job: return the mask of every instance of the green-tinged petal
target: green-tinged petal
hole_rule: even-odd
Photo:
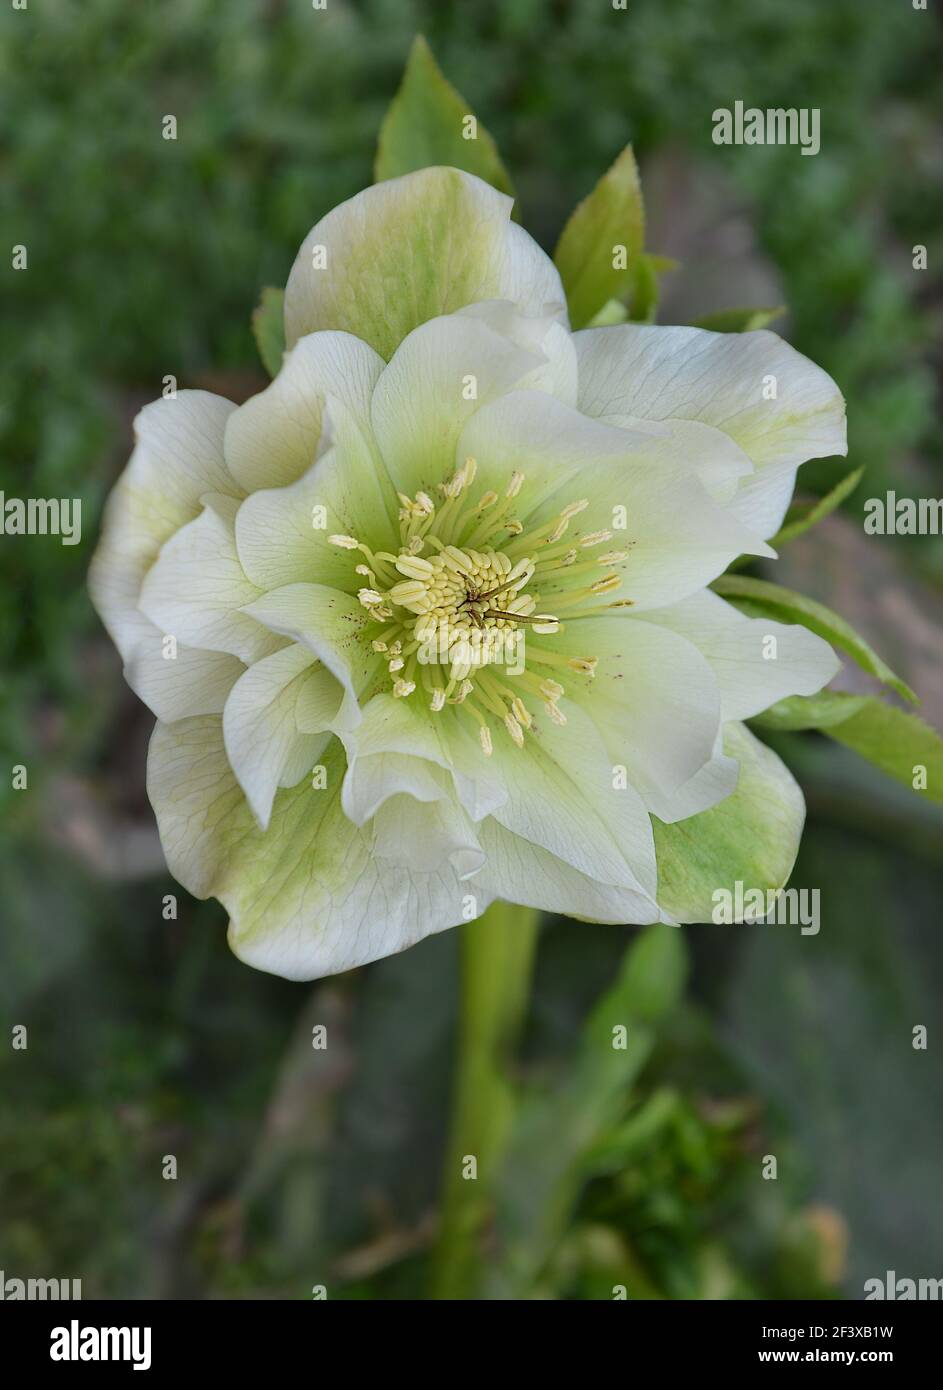
[[[569,703],[564,728],[542,719],[528,733],[525,746],[520,749],[500,727],[496,734],[495,771],[503,777],[508,799],[493,809],[492,816],[509,831],[549,851],[589,877],[654,900],[655,866],[650,821],[640,795],[630,786],[616,787],[612,762],[595,727],[580,706]]]
[[[148,786],[170,871],[196,897],[217,896],[230,913],[229,941],[237,956],[257,968],[292,979],[309,979],[340,972],[409,947],[425,937],[482,912],[491,902],[484,887],[469,888],[447,863],[434,872],[418,873],[376,855],[371,830],[355,828],[339,806],[344,754],[335,740],[322,758],[327,785],[315,788],[308,780],[278,793],[268,831],[260,831],[226,758],[220,718],[185,719],[172,726],[156,725],[148,761]]]
[[[234,524],[240,561],[247,576],[262,590],[297,582],[316,582],[349,590],[368,585],[368,580],[356,574],[356,563],[366,563],[365,557],[331,543],[331,536],[341,535],[367,543],[374,549],[398,548],[398,538],[392,527],[391,513],[396,507],[395,493],[377,458],[371,436],[361,431],[347,409],[333,399],[329,406],[331,427],[337,441],[298,481],[290,485],[255,492],[241,505]]]
[[[692,779],[713,759],[720,729],[720,695],[716,679],[706,659],[688,639],[651,623],[607,616],[571,623],[553,638],[528,642],[528,666],[539,660],[544,644],[574,660],[596,660],[594,676],[556,671],[567,692],[561,707],[568,712],[570,701],[577,702],[598,731],[611,763],[611,776],[627,782],[639,792],[649,810],[668,821],[703,810],[702,786],[692,786]]]
[[[703,591],[668,609],[645,612],[639,619],[673,630],[698,647],[712,667],[720,687],[723,720],[744,720],[756,714],[789,695],[812,695],[829,682],[842,666],[829,644],[801,625],[780,623],[768,618],[749,619],[713,592]]]
[[[834,380],[773,333],[765,330],[738,334],[712,333],[702,329],[631,324],[583,331],[575,336],[580,376],[580,408],[592,416],[622,415],[658,420],[677,418],[702,421],[728,433],[752,460],[757,472],[743,481],[734,504],[742,519],[765,538],[777,530],[792,494],[797,466],[808,459],[847,453],[844,402]]]
[[[248,605],[246,611],[272,631],[308,647],[343,686],[346,695],[339,716],[346,728],[357,709],[361,696],[378,669],[379,659],[363,636],[371,620],[357,598],[323,585],[296,583],[272,590]]]
[[[132,655],[124,667],[124,675],[130,687],[157,717],[166,722],[200,714],[221,713],[230,689],[246,668],[241,660],[228,652],[206,650],[188,646],[178,641],[175,646],[166,642],[166,635],[140,613]],[[132,630],[129,622],[125,631]]]
[[[244,668],[232,655],[188,649],[178,640],[176,656],[168,655],[163,632],[138,610],[138,602],[144,577],[157,558],[164,541],[201,513],[201,498],[208,490],[238,496],[242,493],[226,468],[223,451],[224,424],[235,407],[225,399],[202,391],[180,391],[176,397],[163,399],[146,406],[135,419],[135,447],[127,468],[111,494],[104,513],[101,536],[88,576],[91,598],[124,661],[127,682],[158,717],[167,720],[221,710],[229,688]]]
[[[495,331],[510,339],[520,347],[540,356],[540,365],[518,383],[518,387],[544,391],[572,407],[576,407],[578,392],[578,370],[573,334],[551,314],[524,314],[510,301],[494,300],[471,305],[459,311],[459,317],[471,317],[482,321]]]
[[[401,344],[380,377],[373,396],[371,411],[374,435],[398,490],[412,497],[421,488],[435,495],[437,485],[446,477],[464,424],[481,406],[504,395],[538,371],[548,361],[538,349],[527,349],[475,316],[456,314],[434,319],[414,330]]]
[[[162,630],[191,645],[234,654],[248,664],[280,646],[259,624],[240,610],[260,593],[245,575],[236,552],[234,521],[239,500],[207,493],[203,513],[183,527],[167,541],[142,584],[140,610]]]
[[[445,165],[463,169],[509,195],[512,191],[511,182],[490,133],[477,121],[464,97],[447,81],[438,66],[424,37],[418,34],[413,43],[401,85],[385,116],[380,130],[374,175],[378,182],[436,165]],[[469,136],[469,121],[474,121],[474,134]]]
[[[285,307],[286,337],[289,348],[304,334],[329,329],[344,330],[366,341],[387,360],[407,334],[425,321],[483,300],[506,299],[535,314],[554,304],[565,319],[564,294],[555,268],[533,240],[510,220],[511,199],[472,175],[448,167],[432,167],[392,179],[365,190],[326,215],[306,237],[287,281]]]
[[[317,659],[307,647],[293,644],[253,664],[236,683],[228,697],[223,714],[223,730],[227,757],[262,829],[266,829],[278,785],[292,785],[309,771],[328,740],[327,723],[317,732],[301,732],[295,713],[301,692],[314,667],[333,684],[333,719],[341,705],[345,691],[337,680],[317,664]]]
[[[417,799],[411,790],[387,796],[377,810],[373,823],[376,854],[412,871],[430,873],[447,864],[463,882],[475,877],[486,860],[474,826],[457,801],[445,774],[427,764],[419,764],[437,776],[441,784],[441,795],[434,798],[426,796]],[[477,885],[473,882],[470,889],[473,893]]]
[[[627,145],[592,191],[575,209],[564,228],[554,255],[567,295],[570,316],[574,327],[583,327],[611,298],[624,299],[632,289],[637,261],[644,243],[644,209],[637,168],[631,147]]]
[[[659,920],[658,906],[645,894],[629,888],[598,882],[544,848],[508,831],[490,816],[478,828],[479,841],[486,856],[485,866],[472,882],[476,890],[486,889],[494,897],[579,920],[617,924],[646,924]]]
[[[434,717],[413,698],[399,699],[384,691],[370,700],[356,729],[344,734],[351,775],[358,773],[360,761],[383,755],[401,755],[414,760],[424,760],[450,772],[461,804],[472,819],[477,822],[507,800],[505,781],[494,760],[484,757],[478,739],[470,733],[471,721],[459,710],[448,706]],[[348,814],[356,815],[352,805]]]
[[[753,463],[744,452],[730,437],[714,427],[701,422],[676,419],[666,422],[650,421],[627,415],[596,417],[600,422],[626,430],[636,435],[642,434],[671,439],[712,499],[727,505],[736,495],[744,480],[754,473]]]
[[[726,726],[724,751],[740,764],[737,790],[711,809],[671,825],[654,822],[660,905],[681,923],[710,922],[721,892],[734,894],[737,881],[747,890],[776,891],[787,882],[796,857],[805,813],[804,801],[797,783],[778,757],[737,722]]]
[[[559,508],[586,499],[590,505],[572,519],[565,535],[577,547],[585,536],[611,530],[611,538],[599,553],[610,547],[622,555],[609,569],[622,578],[622,585],[594,602],[594,606],[629,600],[635,610],[668,604],[697,591],[719,574],[741,553],[771,555],[771,551],[735,517],[714,502],[692,471],[683,436],[633,433],[583,416],[551,397],[520,390],[484,407],[472,417],[459,439],[458,456],[473,455],[479,462],[476,484],[501,492],[515,469],[524,475],[515,511],[529,530],[550,521]],[[553,582],[541,587],[541,610],[553,613]]]
[[[304,336],[285,357],[281,369],[270,385],[232,412],[225,427],[225,457],[231,473],[248,492],[292,484],[313,465],[322,436],[325,400],[328,396],[338,399],[364,431],[368,426],[372,392],[383,367],[383,360],[365,343],[347,333],[323,332]]]

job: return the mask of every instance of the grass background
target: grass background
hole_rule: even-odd
[[[240,398],[263,385],[248,321],[262,285],[282,283],[305,232],[328,209],[369,183],[376,133],[415,31],[425,32],[442,67],[495,136],[515,180],[526,226],[550,248],[568,212],[629,139],[639,155],[649,211],[649,247],[685,263],[666,283],[663,322],[746,303],[788,303],[787,336],[835,376],[848,400],[851,464],[867,464],[866,479],[842,512],[787,553],[776,575],[839,607],[921,693],[929,720],[943,728],[940,538],[864,538],[863,500],[893,487],[901,496],[940,496],[941,433],[936,413],[943,253],[940,18],[903,0],[632,0],[622,13],[603,0],[481,0],[474,5],[332,0],[319,12],[305,0],[173,0],[156,7],[111,0],[31,0],[28,10],[0,13],[0,247],[28,246],[29,271],[2,270],[0,465],[7,495],[81,497],[85,535],[74,549],[51,538],[0,539],[0,767],[28,766],[27,793],[0,776],[0,1266],[8,1275],[82,1277],[85,1296],[306,1297],[317,1282],[334,1296],[380,1298],[422,1294],[446,1114],[456,966],[454,933],[339,980],[305,988],[255,974],[228,956],[219,906],[181,899],[178,921],[161,918],[167,879],[142,786],[150,717],[123,685],[117,660],[92,611],[83,585],[101,502],[129,453],[131,417],[168,375]],[[822,887],[823,933],[802,940],[790,929],[695,927],[684,934],[692,972],[684,1001],[660,1021],[646,1057],[570,1164],[564,1217],[531,1252],[524,1296],[606,1297],[619,1281],[636,1297],[823,1296],[893,1269],[916,1279],[943,1273],[943,1216],[936,1193],[943,1151],[939,915],[943,825],[924,803],[813,735],[781,744],[806,789],[811,818],[794,883]],[[633,930],[547,923],[520,1078],[533,1106],[560,1106],[588,1009],[614,976]],[[713,146],[711,112],[740,98],[747,105],[820,107],[823,150]],[[515,1196],[549,1157],[523,1153],[506,1183],[513,1225]],[[803,469],[802,487],[822,492],[842,470],[828,460]],[[312,1054],[310,1026],[328,1019],[333,1046]],[[2,1039],[25,1022],[30,1048],[13,1052]],[[780,1160],[776,1183],[758,1176],[766,1153]],[[177,1155],[177,1182],[161,1179],[163,1155]],[[913,271],[913,245],[928,246],[929,269]],[[166,113],[178,117],[177,142],[160,138]],[[910,1046],[917,1023],[930,1029],[926,1053]]]

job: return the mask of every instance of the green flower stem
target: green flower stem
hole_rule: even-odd
[[[438,1299],[473,1298],[476,1292],[482,1230],[489,1214],[491,1182],[507,1135],[512,1112],[513,1092],[507,1067],[517,1042],[528,1000],[539,918],[538,911],[501,902],[493,904],[481,918],[464,925],[461,929],[461,994],[457,1065],[451,1131],[447,1147],[438,1238],[432,1263],[432,1293]],[[474,1157],[478,1172],[474,1179],[465,1176],[468,1157]]]

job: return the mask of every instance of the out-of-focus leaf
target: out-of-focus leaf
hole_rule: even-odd
[[[591,328],[617,325],[627,322],[629,315],[627,307],[617,299],[609,299],[586,325]]]
[[[802,534],[818,524],[839,506],[856,488],[864,472],[863,466],[849,472],[827,494],[810,504],[794,504],[790,509],[783,526],[771,539],[770,544],[775,547]]]
[[[851,656],[858,666],[911,702],[917,702],[917,697],[909,685],[896,675],[861,636],[844,620],[824,605],[796,592],[757,578],[726,574],[715,580],[712,586],[715,591],[752,616],[768,616],[777,620],[802,624]]]
[[[504,193],[513,194],[512,184],[492,137],[474,115],[466,101],[446,79],[438,66],[426,40],[420,35],[414,40],[401,85],[385,115],[380,131],[375,166],[375,178],[378,182],[431,166],[446,165],[461,169],[481,178]]]
[[[740,308],[717,311],[704,316],[695,321],[693,326],[712,331],[723,333],[738,333],[758,330],[766,327],[787,312],[784,305],[766,308]]]
[[[572,327],[578,329],[588,324],[610,299],[626,299],[633,288],[644,241],[644,210],[638,172],[631,146],[627,146],[585,199],[577,205],[563,229],[554,256],[566,293]]]
[[[280,369],[285,346],[283,309],[284,305],[284,290],[268,287],[262,290],[261,302],[252,315],[252,329],[263,364],[273,378]]]
[[[792,1161],[784,1161],[781,1137],[765,1151],[779,1155],[779,1181],[761,1184],[770,1190],[803,1169],[817,1201],[840,1213],[852,1233],[845,1296],[861,1299],[865,1279],[895,1268],[912,1277],[937,1275],[943,1235],[943,1209],[936,1199],[943,1128],[943,1076],[924,1065],[931,1055],[943,975],[943,944],[937,929],[939,881],[934,869],[870,839],[819,824],[805,838],[793,881],[821,891],[821,931],[802,938],[794,928],[757,926],[740,928],[739,951],[729,960],[722,1017],[729,1020],[726,1036],[774,1114],[783,1117],[796,1144]],[[929,1024],[929,1052],[915,1048],[914,1026]]]
[[[526,1096],[519,1109],[505,1156],[495,1182],[496,1228],[502,1239],[502,1251],[494,1263],[487,1294],[497,1298],[525,1296],[564,1233],[584,1179],[582,1160],[602,1133],[616,1121],[629,1088],[649,1057],[656,1038],[655,1025],[676,1005],[682,994],[687,971],[686,949],[681,931],[660,924],[646,928],[626,955],[617,981],[592,1010],[570,1070],[550,1093]]]
[[[672,258],[642,252],[637,261],[632,287],[628,296],[629,318],[631,322],[653,323],[656,318],[660,295],[660,287],[659,276],[664,272],[678,269],[680,263]]]
[[[892,777],[933,801],[943,803],[943,740],[938,733],[915,715],[872,696],[857,696],[825,691],[810,697],[791,697],[773,706],[752,722],[762,727],[779,730],[817,729],[856,752]]]

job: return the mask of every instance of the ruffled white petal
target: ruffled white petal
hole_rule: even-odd
[[[471,454],[479,460],[480,486],[501,489],[515,468],[526,478],[516,501],[516,513],[530,530],[550,520],[563,505],[585,498],[589,507],[574,518],[565,534],[574,546],[591,533],[612,530],[611,547],[626,554],[612,569],[622,578],[622,586],[599,600],[600,605],[629,599],[635,610],[668,604],[697,591],[722,572],[740,554],[772,555],[770,548],[710,497],[691,469],[683,437],[633,433],[584,417],[553,398],[532,392],[513,392],[474,414],[460,437],[458,455]],[[541,609],[553,613],[553,584],[542,587]]]
[[[573,658],[596,658],[594,678],[556,671],[568,694],[560,706],[568,713],[571,700],[578,703],[602,739],[618,785],[630,784],[641,796],[647,808],[663,819],[675,820],[704,808],[705,779],[696,777],[714,759],[721,731],[721,702],[717,679],[704,655],[684,636],[636,619],[607,616],[573,623],[555,637],[531,641],[528,647],[529,662],[538,661],[544,643]],[[725,792],[715,778],[709,786],[720,798]]]
[[[702,652],[715,673],[720,690],[723,720],[742,720],[758,714],[780,699],[793,695],[814,695],[841,670],[841,663],[828,643],[801,625],[783,624],[764,618],[749,619],[715,593],[706,591],[689,597],[673,607],[640,614],[640,619],[682,635]]]
[[[368,429],[370,399],[384,361],[368,345],[346,332],[319,332],[302,337],[285,357],[279,373],[267,388],[233,411],[226,424],[225,451],[228,469],[247,492],[284,486],[298,480],[314,463],[322,436],[326,397],[336,398],[351,414],[362,429]]]
[[[323,756],[327,786],[315,790],[309,780],[278,793],[269,830],[260,831],[225,755],[220,718],[185,719],[172,726],[156,725],[148,761],[148,786],[170,871],[194,896],[219,898],[230,913],[229,942],[237,955],[254,967],[292,979],[311,979],[343,971],[409,947],[425,937],[483,912],[492,900],[486,885],[469,887],[447,863],[426,874],[375,856],[373,830],[356,828],[339,806],[343,758],[336,740]]]
[[[479,840],[486,857],[485,866],[471,883],[476,891],[487,888],[490,896],[580,920],[618,924],[648,924],[661,919],[660,909],[646,894],[621,886],[598,882],[542,847],[508,831],[493,818],[487,818],[479,828]]]
[[[297,582],[314,582],[353,591],[369,582],[356,574],[356,563],[365,563],[364,556],[333,544],[330,538],[336,534],[367,541],[376,550],[398,546],[392,520],[397,505],[392,486],[375,459],[371,443],[339,401],[329,403],[332,430],[337,430],[337,442],[297,481],[287,486],[257,491],[245,500],[236,516],[235,531],[239,559],[246,575],[262,590]]]
[[[255,663],[236,683],[228,697],[223,714],[224,742],[228,759],[262,829],[268,826],[272,804],[279,785],[292,785],[309,771],[328,739],[326,722],[318,732],[302,732],[295,715],[299,696],[317,659],[308,648],[293,644]],[[327,673],[334,686],[334,715],[340,707],[344,693],[342,685]]]
[[[420,488],[438,498],[437,485],[444,481],[464,424],[481,406],[504,395],[549,364],[537,344],[526,348],[476,315],[455,314],[434,319],[414,330],[401,344],[378,380],[371,407],[373,428],[379,448],[399,491],[412,497]]]
[[[259,591],[244,574],[235,546],[234,521],[238,500],[207,493],[203,513],[183,527],[166,542],[143,583],[139,603],[141,610],[156,626],[189,645],[232,654],[249,664],[281,646],[254,620],[239,610],[258,596]]]
[[[781,522],[793,488],[797,466],[811,458],[847,453],[844,401],[833,379],[776,335],[766,330],[737,334],[718,334],[695,328],[625,325],[583,331],[573,336],[579,360],[580,410],[602,418],[618,415],[658,421],[676,419],[701,421],[727,433],[754,462],[757,473],[743,483],[735,506],[743,521],[764,538],[773,534]]]
[[[201,498],[208,490],[240,497],[241,490],[226,468],[223,452],[224,428],[234,406],[223,398],[201,391],[182,391],[174,398],[164,398],[145,407],[135,419],[135,447],[127,468],[114,489],[105,508],[101,536],[89,573],[89,589],[93,602],[123,658],[127,682],[158,717],[167,720],[221,710],[229,689],[242,671],[242,664],[232,655],[189,649],[179,641],[175,657],[164,643],[164,633],[139,611],[138,602],[144,577],[156,559],[163,543],[201,511]]]
[[[380,659],[363,639],[369,620],[367,613],[356,598],[323,585],[297,583],[273,590],[248,605],[245,611],[271,631],[308,647],[340,683],[345,691],[345,697],[337,716],[339,728],[359,722],[360,697],[377,672]]]

